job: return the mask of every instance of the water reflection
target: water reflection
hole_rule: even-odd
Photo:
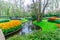
[[[23,27],[20,33],[19,32],[20,35],[30,33],[34,30],[31,29],[33,28],[32,25],[32,21],[30,21],[25,23],[21,26]]]

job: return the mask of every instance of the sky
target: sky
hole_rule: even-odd
[[[30,5],[32,2],[32,0],[24,0],[24,4],[26,7],[28,3]],[[14,3],[14,1],[13,0],[3,0],[7,2],[10,1],[12,2],[10,3]],[[44,0],[41,1],[43,2]],[[35,1],[37,0],[33,0]]]
[[[25,0],[25,5],[30,4],[31,4],[31,1],[33,0]]]
[[[32,0],[25,0],[25,1],[24,5],[31,4]],[[10,0],[3,0],[7,2]],[[15,3],[13,1],[10,2]]]

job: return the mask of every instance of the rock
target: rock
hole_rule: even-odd
[[[3,33],[1,29],[0,30],[0,40],[5,40],[4,34]]]

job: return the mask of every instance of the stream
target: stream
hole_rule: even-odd
[[[34,25],[33,24],[31,20],[22,24],[22,28],[18,31],[12,34],[5,37],[6,39],[16,34],[19,35],[24,35],[30,33],[31,33],[35,30],[40,30],[41,28]]]

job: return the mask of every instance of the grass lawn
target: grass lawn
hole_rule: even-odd
[[[52,31],[57,29],[56,23],[49,22],[45,19],[46,20],[42,20],[41,22],[34,21],[33,24],[36,25],[37,25],[42,28],[42,31]]]
[[[23,23],[28,21],[28,20],[24,18],[20,21]]]

